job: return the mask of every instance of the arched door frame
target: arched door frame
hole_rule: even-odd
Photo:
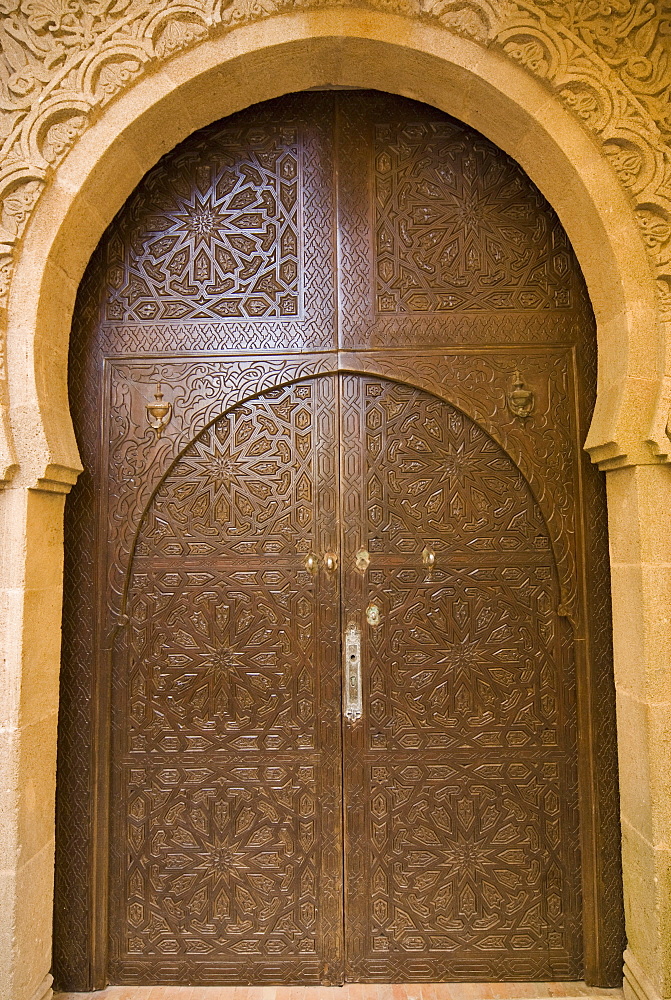
[[[54,763],[62,551],[62,496],[77,477],[80,467],[68,407],[66,381],[69,330],[77,287],[88,259],[109,222],[144,174],[166,151],[201,126],[262,100],[313,87],[348,86],[385,90],[431,104],[478,129],[520,163],[560,216],[583,269],[598,324],[599,386],[596,411],[586,447],[603,468],[654,466],[659,462],[650,443],[663,437],[664,330],[657,318],[654,283],[634,214],[612,170],[591,139],[550,92],[506,56],[434,27],[387,14],[347,10],[281,15],[204,42],[143,77],[102,113],[58,169],[31,219],[20,248],[9,301],[7,353],[11,420],[18,462],[12,490],[8,490],[9,545],[21,557],[20,586],[42,589],[38,628],[25,609],[15,622],[13,644],[24,665],[24,691],[29,692],[34,672],[46,680],[39,706],[31,703],[26,710],[49,720],[44,734],[46,759]],[[10,957],[13,997],[28,997],[48,969],[51,900],[47,889],[37,904],[21,902],[17,880],[11,919],[29,941],[28,926],[37,919],[42,929],[29,974],[18,971],[21,961],[18,944]],[[633,873],[628,882],[625,852],[625,877],[630,939],[641,939],[640,960],[631,959],[629,981],[638,983],[639,996],[663,989],[656,967],[657,945],[647,948],[635,921],[647,922],[647,876]],[[48,861],[54,773],[52,765],[39,783],[38,802]],[[626,770],[621,783],[625,802],[641,787],[637,777]],[[630,655],[617,640],[622,630],[615,593],[616,664]],[[610,530],[627,522],[619,506]],[[642,487],[619,478],[619,491]],[[622,708],[618,726],[631,728]],[[644,967],[657,985],[647,989]]]
[[[40,202],[26,232],[19,255],[8,308],[8,364],[12,405],[24,413],[24,427],[14,427],[22,466],[39,481],[71,483],[80,469],[68,411],[66,389],[67,347],[74,299],[83,270],[104,229],[148,169],[167,151],[197,129],[248,106],[286,93],[331,85],[377,89],[423,101],[478,129],[520,164],[557,212],[583,269],[597,321],[600,378],[597,406],[587,444],[594,461],[614,465],[655,460],[646,442],[652,440],[664,352],[648,258],[634,216],[614,172],[573,117],[531,76],[500,54],[427,26],[415,25],[407,38],[407,23],[395,16],[337,11],[277,17],[202,43],[135,84],[84,134],[59,169]],[[29,434],[34,447],[23,449]]]

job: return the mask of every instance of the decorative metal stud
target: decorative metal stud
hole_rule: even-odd
[[[317,556],[313,552],[309,552],[306,557],[304,561],[305,569],[314,577],[318,571],[318,565],[319,561]]]
[[[355,565],[357,570],[362,574],[366,572],[370,563],[370,556],[369,551],[362,547],[357,552],[355,556]]]
[[[325,552],[323,559],[324,565],[328,573],[333,573],[337,568],[338,563],[338,559],[336,554],[331,552]]]
[[[422,557],[423,565],[429,570],[434,568],[436,560],[436,554],[432,546],[426,545],[422,552]]]
[[[382,621],[382,613],[380,607],[375,602],[371,602],[366,609],[366,617],[368,624],[374,627],[380,625]]]

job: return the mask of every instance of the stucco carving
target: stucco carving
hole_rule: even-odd
[[[108,102],[151,67],[210,35],[291,10],[359,6],[377,8],[442,26],[445,30],[497,48],[545,83],[595,138],[628,193],[657,277],[662,317],[671,318],[671,4],[665,0],[536,0],[527,3],[504,0],[215,0],[0,0],[0,309],[6,300],[15,249],[40,194],[68,150]]]

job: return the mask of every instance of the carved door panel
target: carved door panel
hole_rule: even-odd
[[[336,549],[336,378],[327,377],[266,394],[219,417],[189,445],[161,483],[143,519],[135,545],[127,606],[127,640],[118,651],[113,699],[113,799],[111,947],[111,982],[337,982],[342,978],[339,606],[337,575],[311,572],[310,554]]]
[[[109,983],[238,983],[586,978],[602,986],[620,983],[622,945],[617,781],[604,483],[581,449],[594,403],[596,363],[595,325],[577,261],[555,214],[518,165],[472,129],[427,106],[378,92],[291,94],[205,127],[165,156],[146,176],[103,236],[79,289],[70,356],[70,401],[85,471],[68,500],[58,774],[54,965],[59,988],[83,991]]]
[[[358,981],[578,978],[582,967],[574,666],[570,627],[559,615],[560,591],[548,534],[540,510],[519,470],[491,437],[459,411],[422,391],[374,377],[344,376],[342,396],[342,468],[344,617],[361,632],[361,718],[345,723],[344,738],[347,978]]]
[[[338,200],[340,312],[340,345],[346,349],[379,348],[391,350],[405,346],[424,345],[556,342],[575,339],[575,313],[584,299],[584,286],[564,229],[519,165],[481,134],[430,107],[387,94],[360,92],[338,94],[337,124],[339,156],[348,167],[339,173]]]
[[[159,485],[137,533],[128,588],[126,641],[117,650],[113,707],[114,814],[112,848],[111,981],[286,982],[571,978],[581,967],[574,685],[571,636],[558,613],[560,591],[545,523],[522,474],[496,443],[460,411],[419,389],[361,374],[318,377],[263,394],[216,419],[190,443]],[[361,656],[353,690],[347,673],[350,631],[359,633]],[[347,816],[344,856],[347,890],[343,899],[340,815]],[[344,783],[341,791],[340,708],[344,708]],[[341,641],[344,632],[345,699],[341,707]]]

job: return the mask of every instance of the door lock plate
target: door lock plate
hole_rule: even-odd
[[[351,721],[355,721],[361,718],[362,714],[361,658],[361,633],[359,627],[351,623],[345,631],[343,672],[344,698],[344,715]]]

